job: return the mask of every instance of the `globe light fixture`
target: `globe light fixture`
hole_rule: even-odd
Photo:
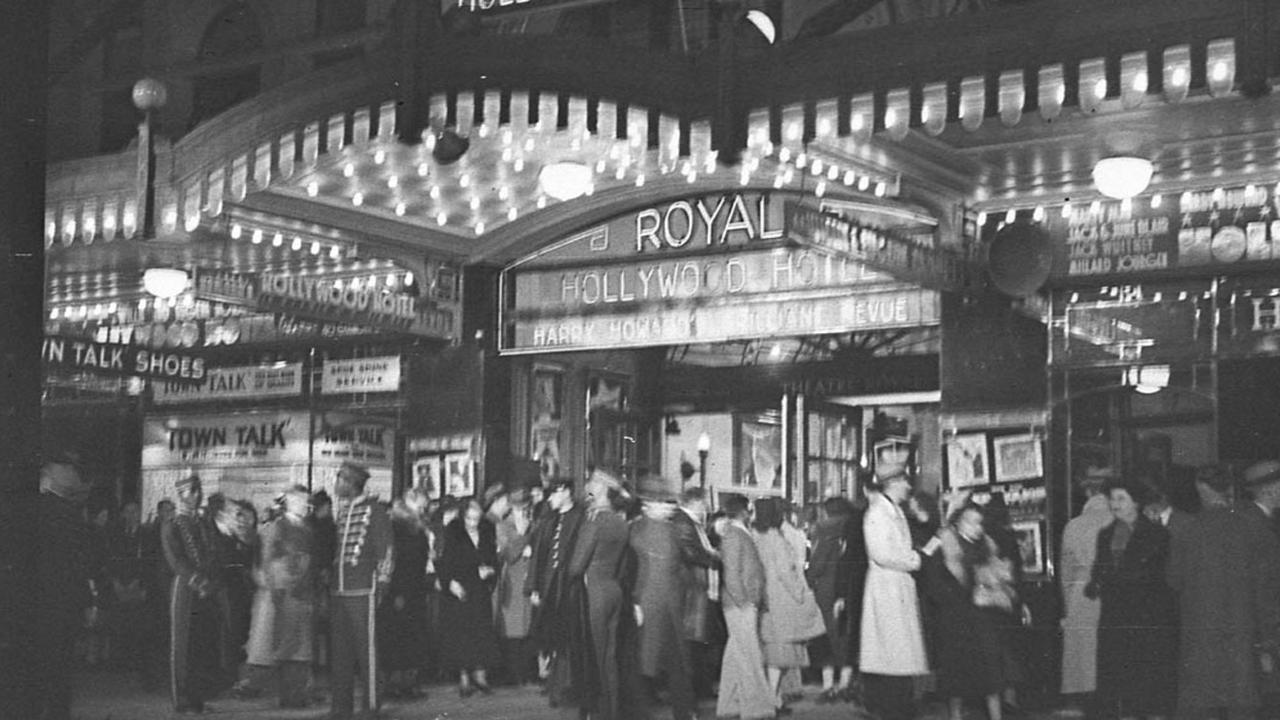
[[[1153,394],[1158,392],[1169,385],[1170,377],[1170,365],[1149,365],[1147,366],[1135,366],[1128,368],[1125,372],[1125,384],[1131,386],[1137,392],[1143,394]]]
[[[755,27],[762,34],[769,44],[774,44],[776,39],[776,27],[772,19],[764,12],[760,10],[750,10],[745,14],[745,19]]]
[[[143,287],[152,296],[163,299],[169,299],[177,296],[187,288],[188,276],[185,270],[173,268],[148,268],[143,275]]]
[[[1152,162],[1148,159],[1135,156],[1111,156],[1098,161],[1092,172],[1093,180],[1099,192],[1108,197],[1121,200],[1129,199],[1139,194],[1147,188],[1151,180],[1154,170]]]
[[[544,193],[553,198],[562,201],[570,200],[587,194],[592,187],[592,168],[580,163],[569,161],[563,161],[545,165],[539,172],[539,183]]]

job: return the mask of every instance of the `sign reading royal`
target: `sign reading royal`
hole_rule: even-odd
[[[780,245],[784,238],[783,225],[784,220],[783,193],[740,192],[688,197],[630,212],[586,229],[548,247],[514,266],[521,270],[575,263],[597,263],[648,256],[659,257],[700,254],[731,249],[735,246]]]
[[[203,271],[196,275],[196,295],[202,299],[243,304],[264,312],[278,312],[316,321],[347,323],[430,337],[452,338],[457,331],[457,309],[423,302],[417,297],[317,277],[267,272],[256,275],[240,275],[218,271]]]
[[[197,384],[162,381],[153,383],[153,395],[155,404],[167,404],[267,397],[298,397],[302,390],[302,364],[296,362],[262,366],[241,366],[214,368],[208,371],[204,380]]]

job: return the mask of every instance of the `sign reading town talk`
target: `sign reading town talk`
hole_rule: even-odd
[[[1154,209],[1148,198],[1135,198],[1127,211],[1118,204],[1074,206],[1066,218],[1051,212],[1045,224],[1055,252],[1052,268],[1053,277],[1121,276],[1175,269],[1200,268],[1215,271],[1254,262],[1280,261],[1280,199],[1272,186],[1252,186],[1239,188],[1187,191],[1178,196],[1168,196]]]
[[[300,395],[302,390],[302,363],[295,362],[260,366],[240,366],[213,368],[208,370],[204,379],[198,383],[178,383],[167,381],[153,383],[154,403],[167,404],[267,397],[295,397]]]
[[[689,197],[635,210],[565,238],[508,267],[503,276],[513,293],[503,312],[503,351],[512,353],[715,342],[773,335],[830,333],[936,324],[939,316],[937,295],[868,268],[849,253],[820,244],[789,242],[784,227],[784,200],[794,194],[745,191]]]
[[[317,277],[265,272],[253,276],[217,271],[201,271],[196,274],[196,294],[198,298],[248,306],[262,312],[275,312],[317,321],[347,323],[435,338],[452,338],[457,331],[456,311],[427,303],[407,294],[384,292],[377,288],[358,287]]]

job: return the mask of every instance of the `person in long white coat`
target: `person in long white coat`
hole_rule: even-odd
[[[868,709],[884,720],[910,720],[914,716],[913,677],[929,673],[915,580],[911,573],[921,567],[922,557],[913,547],[909,526],[900,505],[911,492],[911,482],[904,474],[882,479],[880,492],[870,494],[863,527],[869,563],[864,592],[861,629],[860,670],[864,679]]]
[[[1097,635],[1101,608],[1099,600],[1086,597],[1084,590],[1089,581],[1096,554],[1098,534],[1113,520],[1107,498],[1101,491],[1105,481],[1118,476],[1111,468],[1089,467],[1080,485],[1087,498],[1082,513],[1066,523],[1061,546],[1060,577],[1064,603],[1061,692],[1065,695],[1087,695],[1096,690]]]

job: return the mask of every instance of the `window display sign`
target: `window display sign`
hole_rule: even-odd
[[[937,293],[914,289],[815,296],[795,294],[788,297],[766,296],[749,301],[745,297],[733,302],[667,308],[660,306],[576,316],[516,319],[507,348],[511,351],[575,350],[714,342],[774,335],[818,334],[937,324],[940,315]]]
[[[323,322],[349,323],[429,337],[452,339],[457,332],[458,308],[450,305],[426,302],[408,294],[387,292],[375,287],[365,287],[321,277],[265,272],[253,276],[216,271],[197,271],[195,283],[197,298],[242,304],[264,312],[278,312]]]
[[[324,363],[322,372],[321,392],[326,393],[349,393],[394,392],[399,390],[401,379],[401,362],[399,356],[383,356],[350,360],[329,360]]]
[[[200,383],[177,383],[169,381],[153,381],[153,401],[157,404],[165,404],[268,397],[295,397],[302,394],[302,363],[295,362],[261,366],[243,366],[211,368]]]
[[[1075,205],[1064,219],[1059,213],[1050,213],[1045,226],[1054,242],[1053,276],[1059,278],[1125,275],[1182,268],[1202,268],[1219,271],[1241,264],[1280,260],[1280,199],[1274,196],[1275,188],[1263,186],[1223,188],[1184,192],[1179,196],[1164,197],[1158,205],[1143,197],[1128,204]]]
[[[415,438],[408,441],[408,462],[413,486],[420,488],[432,499],[439,499],[443,497],[470,497],[476,494],[476,458],[480,456],[479,438],[472,434],[464,433],[455,435]]]

